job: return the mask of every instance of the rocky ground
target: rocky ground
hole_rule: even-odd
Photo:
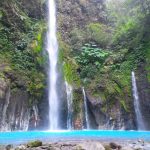
[[[146,142],[142,140],[132,141],[115,141],[109,142],[104,141],[92,140],[68,141],[64,141],[49,143],[45,143],[41,141],[37,140],[38,141],[29,142],[29,143],[17,146],[9,145],[5,146],[1,146],[0,149],[1,150],[150,150],[150,142]]]

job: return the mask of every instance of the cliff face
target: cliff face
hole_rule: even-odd
[[[91,96],[87,94],[88,103],[89,109],[89,113],[91,117],[90,118],[90,123],[92,128],[94,127],[97,129],[106,130],[104,129],[111,130],[119,130],[117,129],[126,130],[131,130],[136,129],[136,127],[134,121],[134,115],[130,114],[132,113],[127,112],[123,109],[122,108],[119,102],[115,102],[113,105],[108,103],[108,104],[102,101],[103,100],[99,98],[99,99],[92,97]],[[106,111],[104,111],[104,108],[108,110]]]
[[[80,87],[83,86],[85,87],[87,95],[90,119],[91,125],[93,128],[104,129],[125,129],[129,130],[136,129],[136,122],[134,109],[133,102],[132,89],[131,72],[135,65],[131,59],[140,59],[141,62],[143,58],[139,58],[131,53],[132,49],[136,52],[134,47],[130,49],[128,45],[125,41],[127,47],[121,47],[121,41],[116,47],[110,44],[113,37],[112,33],[116,34],[112,26],[108,26],[113,22],[110,23],[107,19],[109,18],[106,8],[105,1],[99,0],[94,1],[92,0],[77,0],[73,1],[69,0],[65,1],[61,0],[62,1],[57,0],[57,8],[58,12],[57,16],[58,20],[58,25],[59,37],[60,49],[63,53],[63,60],[66,65],[64,73],[66,78],[68,77],[70,82],[74,87],[75,91],[80,91]],[[139,76],[140,83],[139,92],[140,97],[143,104],[143,114],[146,117],[149,112],[145,112],[145,110],[149,110],[149,106],[144,106],[147,104],[149,96],[147,91],[148,87],[148,81],[146,81],[146,74],[144,70],[144,80]],[[77,92],[79,93],[74,95],[74,102],[79,104],[75,104],[74,117],[74,122],[81,122],[78,124],[83,124],[84,120],[81,119],[81,115],[84,119],[84,111],[81,111],[83,103],[83,96],[81,92]],[[96,49],[93,48],[98,48],[103,52],[98,55],[97,53],[93,54]],[[104,52],[108,52],[108,56],[104,56],[104,60],[102,59]],[[79,86],[77,82],[78,78],[81,81]],[[72,73],[69,74],[69,68]],[[149,119],[144,119],[148,122]],[[144,104],[145,99],[147,102]],[[143,87],[143,90],[140,88]],[[93,47],[91,46],[93,43]]]
[[[17,78],[12,74],[10,74],[6,73],[3,77],[1,75],[0,82],[0,113],[1,111],[0,120],[0,131],[6,131],[23,130],[27,130],[30,128],[36,128],[38,120],[38,110],[36,105],[31,105],[30,102],[30,96],[28,92],[25,89],[24,83],[19,82]],[[30,123],[30,127],[29,125]]]
[[[148,73],[145,69],[144,70],[145,66],[143,63],[139,68],[137,74],[137,85],[139,94],[140,102],[142,113],[143,118],[145,123],[145,125],[148,131],[149,129],[150,131],[150,116],[149,118],[150,110],[150,89],[149,91],[150,87],[150,84],[147,77],[148,77]]]
[[[64,77],[73,87],[73,104],[74,108],[73,117],[74,127],[79,130],[84,126],[85,118],[84,114],[82,86],[85,88],[88,107],[89,119],[91,127],[95,129],[136,129],[135,117],[133,105],[131,78],[132,63],[133,55],[130,48],[120,48],[121,44],[114,48],[111,44],[112,34],[113,29],[109,25],[105,2],[104,0],[57,0],[58,39],[60,52],[59,57],[59,64],[63,69],[62,73]],[[0,2],[0,65],[0,130],[4,131],[9,130],[22,130],[38,128],[42,129],[48,125],[48,104],[46,78],[47,74],[44,68],[47,64],[47,57],[44,51],[44,38],[47,26],[46,21],[47,16],[46,14],[47,8],[45,0],[19,0],[6,0]],[[149,83],[147,79],[148,72],[143,67],[137,70],[137,81],[142,110],[148,130],[150,126],[149,113]],[[61,127],[66,128],[67,111],[65,87],[60,74],[61,83],[57,86],[60,89],[59,94],[61,101],[61,112],[60,116],[61,120]]]
[[[44,88],[44,76],[42,64],[43,58],[41,49],[42,45],[42,39],[43,29],[39,26],[45,21],[42,21],[43,15],[42,8],[43,4],[42,1],[25,1],[23,0],[19,1],[13,0],[7,1],[0,1],[0,63],[0,94],[1,92],[0,99],[0,130],[3,131],[20,130],[24,130],[36,128],[38,125],[39,118],[37,104],[38,104],[38,100],[42,99],[43,92]]]
[[[71,32],[75,29],[82,29],[87,25],[92,22],[105,22],[106,17],[104,1],[102,0],[73,0],[75,1],[69,0],[57,0],[57,8],[58,14],[57,12],[58,22],[58,29],[61,33],[63,37],[64,40],[68,42],[71,35]]]

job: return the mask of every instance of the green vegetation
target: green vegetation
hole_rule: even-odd
[[[90,23],[83,28],[84,29],[73,28],[73,29],[70,34],[71,40],[70,38],[71,46],[72,48],[78,51],[79,51],[82,46],[87,43],[92,43],[90,42],[94,43],[99,46],[103,48],[105,48],[111,44],[111,29],[112,31],[111,27],[108,26],[104,24],[98,23]]]
[[[101,98],[104,104],[102,110],[105,112],[111,107],[119,103],[121,107],[127,112],[131,112],[131,70],[138,70],[141,66],[145,68],[148,81],[150,82],[150,32],[149,28],[150,20],[150,2],[145,0],[144,1],[134,0],[111,0],[106,6],[107,15],[102,22],[94,20],[93,22],[87,21],[85,25],[78,27],[78,24],[70,26],[69,29],[60,22],[58,37],[59,45],[59,65],[64,77],[64,79],[76,89],[84,86],[91,95],[97,98]],[[19,89],[20,81],[25,90],[28,91],[31,98],[31,102],[40,100],[42,98],[45,87],[46,74],[43,67],[47,61],[47,56],[44,55],[43,50],[43,43],[46,26],[42,9],[43,9],[43,4],[45,0],[41,0],[33,1],[29,4],[22,0],[19,1],[15,0],[6,0],[1,2],[0,11],[0,77],[5,80],[8,76],[11,83],[11,87],[14,90]],[[74,95],[74,102],[75,116],[79,115],[82,103],[81,92],[77,90]],[[65,34],[70,38],[62,38]],[[84,3],[80,2],[84,7]]]
[[[145,46],[146,56],[146,68],[148,81],[150,82],[150,43],[149,43]]]
[[[42,141],[36,140],[37,141],[32,141],[27,144],[27,146],[32,148],[42,146]]]
[[[77,72],[78,66],[75,60],[75,59],[72,58],[70,51],[71,48],[67,43],[63,42],[63,41],[60,34],[58,35],[59,47],[59,65],[62,66],[63,70],[63,74],[66,81],[67,80],[68,83],[75,86],[75,87],[79,87],[80,85],[80,81],[79,74]],[[61,64],[63,61],[63,67]]]
[[[42,94],[45,87],[45,77],[43,69],[43,64],[45,63],[45,59],[42,53],[43,47],[43,33],[45,32],[46,26],[43,19],[41,14],[40,18],[36,19],[36,12],[34,16],[29,16],[28,9],[32,9],[33,13],[35,11],[34,8],[28,8],[29,6],[25,4],[23,9],[22,6],[24,2],[22,1],[12,0],[8,1],[1,2],[0,11],[0,51],[1,65],[6,67],[2,67],[2,73],[5,77],[5,74],[13,74],[9,77],[15,79],[11,79],[11,87],[16,89],[20,81],[24,87],[29,93],[33,102],[41,99]],[[36,4],[36,7],[42,7],[40,2]],[[16,81],[13,80],[16,79]]]
[[[78,69],[77,70],[80,76],[82,83],[88,90],[93,96],[102,98],[102,100],[111,105],[115,105],[118,101],[121,107],[127,112],[131,110],[130,108],[132,104],[131,97],[131,70],[138,70],[139,66],[144,65],[147,72],[147,77],[150,82],[150,61],[149,63],[150,57],[150,43],[149,45],[150,35],[149,26],[148,26],[150,18],[150,3],[147,1],[142,2],[134,0],[129,0],[119,1],[113,0],[109,2],[108,1],[106,9],[108,13],[107,14],[107,24],[101,23],[92,22],[86,25],[83,29],[79,29],[76,27],[73,29],[70,35],[71,41],[70,39],[72,49],[71,54],[71,58],[73,55],[78,65]],[[105,106],[104,107],[105,112],[107,110]]]
[[[73,110],[74,115],[73,113],[74,119],[75,120],[77,119],[82,120],[83,118],[82,113],[83,115],[83,110],[82,105],[83,107],[82,103],[83,105],[83,97],[82,93],[81,88],[77,90],[74,90],[73,95],[73,104],[74,112]]]
[[[98,70],[99,68],[100,70],[100,66],[101,68],[103,64],[105,59],[108,57],[109,53],[103,50],[98,48],[97,45],[93,44],[85,44],[81,49],[81,54],[79,56],[75,57],[76,59],[76,60],[80,66],[81,72],[81,78],[90,77],[88,78],[93,78],[95,74]],[[94,69],[91,68],[95,67],[94,68]],[[92,71],[89,70],[93,69],[92,70]]]
[[[109,41],[111,40],[111,36],[110,31],[111,33],[111,29],[110,27],[103,24],[97,23],[89,23],[91,24],[87,25],[86,30],[86,34],[89,39],[89,41],[94,41],[97,45],[98,43],[101,47],[105,47],[109,45]]]

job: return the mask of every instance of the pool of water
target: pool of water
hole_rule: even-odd
[[[148,131],[110,131],[92,130],[83,130],[81,131],[39,131],[21,132],[1,132],[0,135],[0,144],[18,144],[25,143],[29,141],[36,140],[41,140],[46,142],[51,141],[72,140],[80,140],[89,139],[104,140],[108,140],[112,139],[117,140],[133,140],[142,139],[148,141],[150,141],[150,132]]]

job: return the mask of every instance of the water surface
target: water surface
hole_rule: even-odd
[[[25,143],[29,141],[36,140],[41,140],[45,142],[49,142],[67,140],[83,140],[87,139],[96,140],[133,140],[142,139],[148,141],[150,141],[150,132],[146,131],[110,131],[92,130],[84,130],[80,131],[59,131],[51,132],[53,131],[48,131],[40,132],[42,131],[24,132],[1,132],[0,135],[0,144],[16,144]]]

